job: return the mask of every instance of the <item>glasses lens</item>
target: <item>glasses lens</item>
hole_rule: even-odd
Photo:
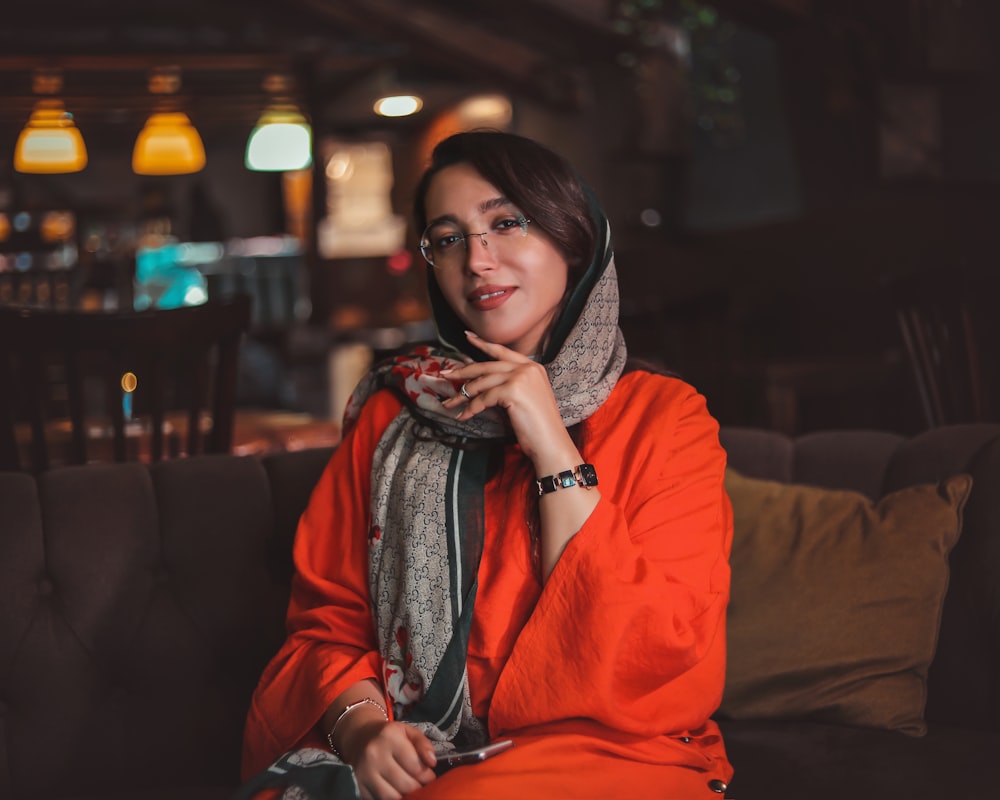
[[[463,260],[466,247],[465,236],[457,227],[437,224],[428,228],[423,235],[420,246],[421,251],[427,261],[435,267],[445,268],[454,263],[459,263]]]

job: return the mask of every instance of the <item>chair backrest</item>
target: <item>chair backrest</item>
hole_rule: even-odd
[[[82,275],[80,268],[64,269],[33,268],[26,271],[10,270],[0,272],[0,303],[61,309],[68,309],[79,299]]]
[[[250,318],[250,299],[242,295],[225,301],[167,310],[97,313],[0,306],[0,469],[45,470],[59,462],[82,463],[95,459],[87,444],[94,445],[93,431],[108,431],[113,461],[129,459],[129,433],[139,431],[139,438],[148,443],[148,459],[159,462],[166,454],[164,431],[169,412],[183,409],[184,415],[176,418],[176,430],[186,431],[186,453],[225,452],[230,449],[234,419],[239,345]],[[68,417],[69,443],[62,453],[53,452],[54,419]],[[23,457],[25,435],[30,441],[27,458]],[[18,427],[29,428],[19,444]],[[127,401],[124,392],[135,385]]]
[[[896,286],[896,316],[901,338],[917,387],[925,421],[929,428],[948,424],[993,421],[993,414],[986,371],[990,355],[983,349],[990,337],[984,329],[985,319],[973,292],[960,284],[916,280]]]

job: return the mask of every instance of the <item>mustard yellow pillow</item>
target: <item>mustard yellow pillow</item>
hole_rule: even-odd
[[[921,485],[900,490],[875,503],[858,493],[751,479],[729,469],[725,483],[734,508],[731,597],[727,627],[728,658],[726,686],[719,716],[735,719],[764,718],[800,718],[895,730],[915,736],[925,733],[926,676],[936,648],[941,610],[948,582],[947,556],[960,534],[963,508],[971,490],[972,477],[962,474],[936,485]]]

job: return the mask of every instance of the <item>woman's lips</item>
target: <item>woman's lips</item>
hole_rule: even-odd
[[[514,287],[490,286],[478,288],[467,296],[467,300],[472,307],[480,311],[485,311],[497,308],[508,300],[514,291]]]

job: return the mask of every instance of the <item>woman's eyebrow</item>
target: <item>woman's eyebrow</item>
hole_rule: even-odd
[[[457,226],[459,223],[456,216],[452,214],[444,214],[430,220],[427,225],[427,229],[443,223],[450,223]]]
[[[478,213],[483,214],[487,213],[498,208],[509,207],[514,207],[512,202],[507,198],[503,196],[497,196],[481,203],[478,208]],[[448,213],[436,217],[428,222],[428,228],[444,223],[451,223],[457,225],[461,225],[458,217],[454,214]]]
[[[499,196],[490,199],[480,204],[479,209],[479,213],[485,213],[500,207],[511,206],[513,205],[509,199],[503,196]]]

